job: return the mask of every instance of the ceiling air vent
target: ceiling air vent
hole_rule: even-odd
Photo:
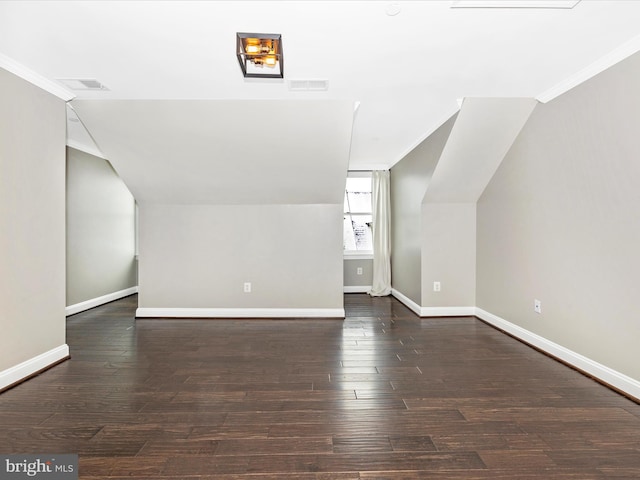
[[[515,8],[546,9],[572,9],[582,0],[454,0],[451,5],[451,8],[502,8],[511,9]]]
[[[328,80],[324,79],[293,79],[289,81],[289,91],[324,91],[328,90]]]
[[[60,82],[69,88],[73,90],[110,90],[104,85],[95,79],[56,79]]]

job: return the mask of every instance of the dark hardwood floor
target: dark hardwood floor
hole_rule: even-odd
[[[419,319],[395,299],[352,294],[345,296],[347,320],[133,320],[137,298],[133,296],[68,318],[67,338],[73,358],[0,395],[0,453],[79,453],[81,479],[151,478],[156,479],[406,479],[630,479],[640,479],[640,406],[586,377],[473,318]]]

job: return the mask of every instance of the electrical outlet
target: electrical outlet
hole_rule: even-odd
[[[435,281],[433,284],[433,291],[436,292],[440,292],[441,290],[441,283],[439,281]]]
[[[361,267],[357,267],[356,274],[359,275],[363,275],[363,268]]]
[[[536,299],[534,301],[534,311],[539,314],[541,314],[542,313],[541,308],[541,301]]]
[[[249,282],[245,282],[243,286],[244,290],[244,293],[251,293],[252,289],[252,284]]]

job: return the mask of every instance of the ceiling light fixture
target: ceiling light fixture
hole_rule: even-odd
[[[280,34],[237,33],[237,41],[236,52],[239,63],[245,78],[284,78],[283,63],[282,40]]]

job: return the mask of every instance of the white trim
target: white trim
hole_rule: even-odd
[[[0,67],[8,71],[30,83],[67,102],[76,97],[77,96],[60,85],[48,79],[5,55],[0,52]]]
[[[384,163],[356,163],[352,165],[349,165],[348,170],[349,173],[364,172],[369,172],[377,170],[389,170],[391,165]]]
[[[344,286],[343,288],[343,292],[346,293],[367,293],[371,290],[372,286],[370,285],[365,285],[363,286]]]
[[[396,289],[392,288],[391,294],[420,317],[440,317],[463,316],[473,316],[476,312],[476,307],[423,307],[407,297]]]
[[[19,382],[38,372],[47,368],[60,361],[69,357],[69,348],[67,344],[62,345],[0,372],[0,390],[10,386]]]
[[[539,102],[546,103],[561,95],[619,62],[640,51],[640,35],[626,42],[598,60],[590,65],[567,78],[539,95],[536,98]]]
[[[373,260],[373,253],[364,253],[358,254],[350,253],[346,253],[342,256],[344,260]]]
[[[373,170],[358,168],[360,169],[354,170],[348,170],[347,175],[348,178],[364,178],[371,179],[373,175]]]
[[[279,308],[145,308],[136,309],[136,317],[141,318],[226,318],[338,318],[345,318],[345,309]]]
[[[138,286],[135,286],[99,297],[68,306],[65,309],[66,316],[69,316],[116,300],[138,293]]]
[[[608,367],[553,342],[497,316],[476,307],[476,316],[486,322],[543,351],[563,361],[636,399],[640,400],[640,382]]]
[[[421,308],[419,305],[397,290],[392,287],[391,292],[392,296],[399,300],[402,303],[413,311],[416,315],[420,316],[421,312]]]
[[[422,307],[420,311],[420,317],[434,317],[467,316],[475,316],[476,307]]]
[[[91,147],[80,143],[72,139],[67,139],[66,144],[69,147],[105,160],[108,160],[103,153],[96,147]]]

